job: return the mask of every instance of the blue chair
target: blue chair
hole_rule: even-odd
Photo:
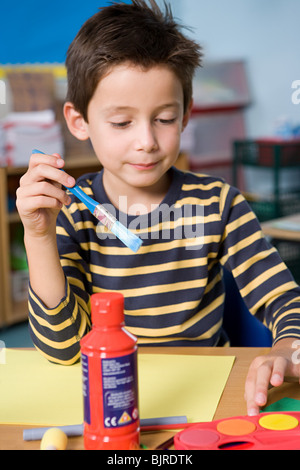
[[[241,296],[235,281],[231,273],[224,269],[224,279],[226,295],[225,298],[223,326],[230,340],[231,346],[242,347],[270,347],[272,344],[272,335],[269,329],[250,313]]]

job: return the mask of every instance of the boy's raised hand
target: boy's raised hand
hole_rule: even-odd
[[[64,160],[57,154],[50,155],[40,154],[32,154],[29,163],[28,171],[20,178],[20,185],[17,191],[17,198],[16,205],[27,236],[40,237],[55,233],[56,218],[63,204],[69,204],[71,200],[61,185],[72,187],[75,183],[75,179],[59,169],[64,167]]]
[[[258,415],[261,407],[267,405],[267,394],[270,386],[277,387],[281,385],[287,377],[289,381],[299,381],[300,373],[299,357],[300,353],[295,349],[295,345],[299,348],[300,342],[295,338],[287,338],[278,341],[271,349],[269,353],[265,355],[257,357],[252,363],[249,369],[245,385],[245,397],[247,404],[247,411],[249,416]]]

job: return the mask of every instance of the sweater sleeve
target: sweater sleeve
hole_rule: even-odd
[[[224,185],[220,200],[220,209],[223,227],[223,235],[220,252],[220,263],[233,274],[240,292],[250,312],[265,324],[272,332],[274,342],[287,337],[300,337],[300,288],[276,250],[263,235],[259,222],[247,202],[237,189]]]
[[[29,326],[31,337],[35,346],[48,360],[65,365],[70,365],[76,362],[80,357],[80,339],[89,331],[91,323],[90,318],[90,279],[89,266],[81,255],[80,246],[77,240],[76,226],[67,210],[63,209],[58,217],[57,228],[57,240],[62,266],[65,274],[66,284],[64,296],[56,307],[52,309],[46,307],[29,286]]]

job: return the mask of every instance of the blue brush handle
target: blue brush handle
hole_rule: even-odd
[[[84,203],[89,210],[90,210],[93,214],[95,209],[99,204],[86,194],[81,188],[76,185],[75,186],[71,188],[66,186],[64,186],[82,202]],[[31,152],[34,154],[44,154],[44,152],[42,152],[36,149],[35,149]],[[65,171],[62,168],[61,171]]]

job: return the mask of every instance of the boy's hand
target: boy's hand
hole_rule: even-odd
[[[74,186],[75,180],[66,173],[60,170],[64,165],[64,160],[57,154],[50,155],[38,154],[33,154],[30,159],[29,166],[27,171],[20,180],[20,185],[17,191],[17,198],[16,205],[23,224],[26,235],[34,237],[42,237],[51,233],[55,233],[56,218],[63,204],[69,204],[71,199],[62,188],[63,185],[70,187]]]
[[[297,358],[297,351],[295,347],[296,338],[287,338],[279,341],[274,345],[268,354],[256,358],[251,365],[247,377],[245,387],[245,397],[247,404],[247,411],[250,416],[259,415],[259,408],[266,405],[267,401],[267,394],[269,385],[276,387],[282,385],[286,376],[299,379],[300,375],[300,365],[297,363],[300,362]]]

